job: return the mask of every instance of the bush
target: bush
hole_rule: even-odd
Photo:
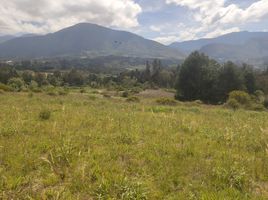
[[[240,108],[240,104],[239,103],[236,99],[232,99],[232,98],[227,101],[227,106],[232,109],[235,110],[239,109]]]
[[[140,99],[139,98],[135,96],[130,96],[132,97],[129,97],[125,100],[128,102],[140,102]]]
[[[0,94],[4,94],[4,90],[0,89]]]
[[[122,97],[127,98],[129,95],[128,91],[124,91],[122,94]]]
[[[252,110],[257,111],[265,111],[266,110],[263,104],[253,104],[252,106]]]
[[[86,89],[82,88],[81,90],[80,88],[80,93],[83,93],[81,94],[86,93]]]
[[[51,115],[51,111],[50,111],[46,109],[42,110],[39,114],[39,118],[42,120],[46,120],[50,119]]]
[[[12,78],[8,80],[8,84],[13,90],[14,91],[19,92],[23,89],[24,85],[24,81],[20,78]]]
[[[236,100],[238,103],[244,106],[249,106],[251,103],[251,99],[249,94],[243,91],[232,91],[229,95],[229,100],[232,99]]]
[[[156,102],[157,104],[164,105],[173,106],[177,105],[177,101],[173,99],[165,98],[159,98],[161,99],[157,99]]]
[[[1,83],[0,83],[0,90],[2,90],[6,92],[10,92],[14,90],[9,86]]]
[[[263,104],[265,100],[265,94],[262,92],[264,91],[258,90],[256,91],[255,91],[254,95],[255,93],[256,102],[259,103]]]

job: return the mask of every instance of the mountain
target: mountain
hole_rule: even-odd
[[[236,45],[242,45],[248,41],[255,38],[267,38],[268,36],[268,32],[249,32],[245,31],[243,32],[236,32],[227,34],[214,38],[206,38],[197,40],[193,40],[181,42],[176,42],[169,45],[171,47],[176,49],[180,49],[182,51],[186,53],[189,53],[196,50],[200,50],[202,47],[213,44],[217,44]]]
[[[5,36],[0,36],[0,44],[12,39],[16,37],[9,35],[3,35]]]
[[[114,30],[93,24],[86,23],[82,23],[64,29],[57,32],[41,36],[23,37],[16,38],[0,44],[0,58],[25,58],[45,58],[69,56],[74,57],[88,57],[111,56],[109,55],[117,56],[159,58],[174,58],[179,59],[183,58],[183,54],[177,50],[168,47],[154,41],[145,39],[129,32]]]
[[[171,44],[170,47],[182,50],[186,55],[193,51],[197,50],[204,53],[209,56],[219,61],[223,62],[229,60],[240,63],[245,62],[254,65],[259,66],[263,65],[267,63],[268,51],[268,32],[235,32],[237,33],[232,33],[221,36],[216,38],[208,39],[203,39],[183,42],[175,43]]]
[[[236,45],[230,44],[210,44],[205,46],[200,49],[200,51],[206,54],[215,59],[224,61],[229,60],[235,61],[238,62],[246,62],[250,64],[257,65],[262,65],[265,61],[265,57],[267,57],[268,55],[268,37],[265,37],[261,38],[257,38],[251,39],[247,41],[243,44]]]

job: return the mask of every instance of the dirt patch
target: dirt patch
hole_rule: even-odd
[[[174,95],[174,93],[162,90],[158,89],[160,90],[146,90],[142,92],[137,95],[138,97],[147,98],[163,98],[161,97],[170,98],[174,98],[175,93]]]

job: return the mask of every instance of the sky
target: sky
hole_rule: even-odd
[[[116,29],[129,31],[140,35],[146,38],[154,40],[165,44],[169,44],[176,41],[182,41],[203,38],[210,38],[231,32],[246,31],[268,31],[268,0],[1,0],[0,9],[0,35],[29,33],[42,34],[50,33],[75,24],[83,22],[93,23]]]

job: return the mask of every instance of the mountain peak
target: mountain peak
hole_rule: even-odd
[[[183,58],[183,54],[176,50],[151,40],[144,39],[142,37],[132,33],[123,31],[118,31],[95,24],[87,23],[80,23],[69,27],[68,27],[57,32],[37,37],[29,37],[17,38],[6,42],[0,45],[0,58],[43,58],[65,56],[91,57],[108,56],[112,55],[117,56],[157,58],[172,58],[179,59]]]

